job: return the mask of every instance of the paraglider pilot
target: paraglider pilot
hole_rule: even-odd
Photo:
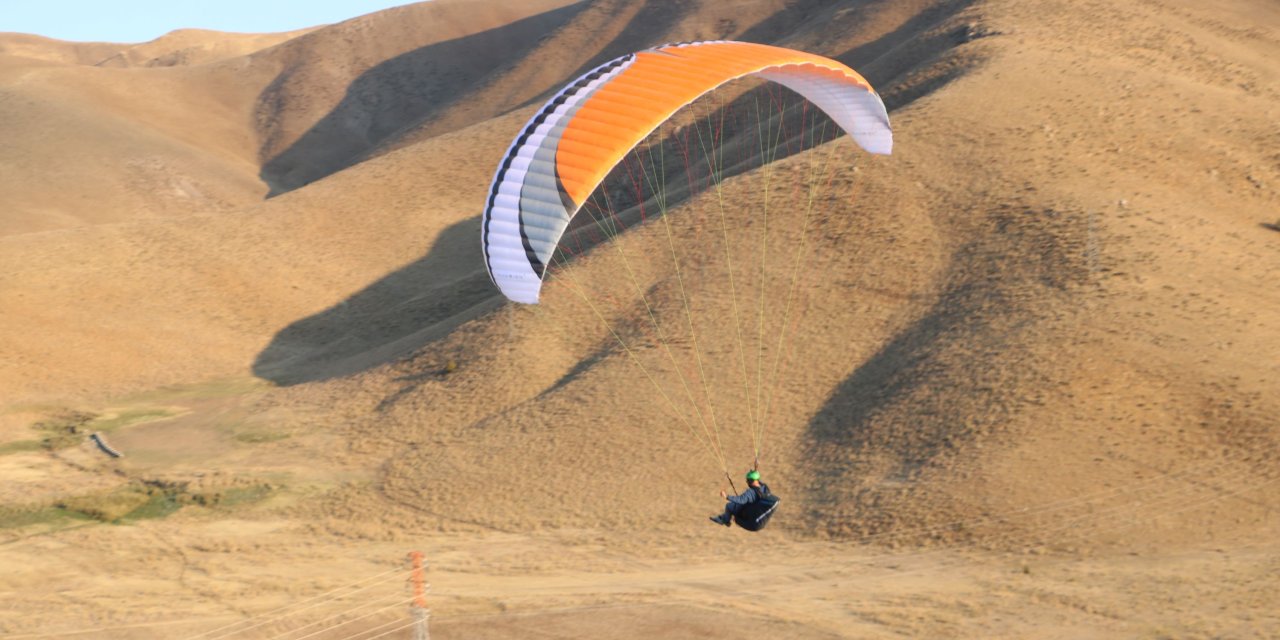
[[[748,486],[741,494],[730,496],[722,489],[719,496],[727,499],[724,512],[719,515],[709,517],[712,521],[725,526],[731,526],[733,515],[741,513],[744,507],[765,499],[771,495],[768,486],[760,481],[760,473],[756,470],[751,470],[745,475]]]

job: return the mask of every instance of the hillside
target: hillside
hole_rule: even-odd
[[[407,549],[424,548],[433,564],[433,630],[441,637],[513,637],[531,628],[578,638],[645,624],[670,638],[762,634],[780,637],[1266,637],[1280,632],[1268,594],[1277,592],[1280,333],[1280,192],[1280,9],[1265,0],[1120,2],[891,0],[707,2],[434,0],[288,34],[249,35],[183,30],[141,45],[63,43],[17,33],[0,36],[0,413],[0,556],[13,606],[0,613],[0,631],[15,635],[112,628],[105,637],[163,638],[258,620],[260,627],[227,627],[230,637],[273,637],[314,619],[266,612],[397,567]],[[745,161],[717,191],[673,191],[670,210],[559,266],[538,307],[506,304],[487,278],[478,246],[481,204],[511,138],[555,88],[614,56],[665,42],[722,38],[774,44],[829,55],[861,71],[886,100],[894,128],[894,155],[870,158],[845,137],[764,165]],[[765,423],[762,469],[785,509],[756,539],[707,524],[726,468],[735,478],[752,463],[751,424]],[[729,280],[714,255],[752,256],[766,233],[768,247],[805,247],[803,270]],[[753,113],[767,89],[735,83],[657,136],[669,147],[704,122],[690,114]],[[739,376],[738,306],[759,308],[759,374]],[[715,410],[728,461],[713,460],[688,417]],[[321,635],[339,638],[394,621],[399,609]],[[96,430],[126,455],[113,460],[82,438]],[[818,172],[827,177],[816,199],[798,186]],[[665,253],[690,255],[698,267],[677,272]],[[629,288],[652,293],[643,305],[617,300]],[[354,617],[359,598],[320,609]],[[735,234],[706,233],[721,210]],[[389,581],[376,593],[394,603],[402,583]],[[722,144],[748,146],[748,132],[732,130]],[[706,385],[682,400],[682,380]],[[672,328],[665,346],[648,325]],[[776,218],[760,216],[766,189]]]

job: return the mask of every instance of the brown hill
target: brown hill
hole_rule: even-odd
[[[0,183],[5,214],[0,219],[0,234],[21,233],[151,217],[169,217],[248,206],[271,190],[277,168],[288,161],[290,147],[308,148],[306,141],[319,140],[322,150],[309,152],[328,174],[387,134],[369,130],[371,126],[394,130],[399,124],[376,119],[351,123],[343,114],[343,99],[386,101],[396,116],[413,106],[419,88],[406,92],[404,71],[391,62],[435,42],[454,41],[499,25],[514,22],[560,2],[479,9],[464,1],[419,3],[311,31],[276,46],[258,50],[277,36],[248,37],[238,34],[180,31],[120,53],[128,60],[178,55],[196,45],[209,47],[210,64],[122,69],[104,66],[51,65],[22,57],[0,58],[0,70],[10,99],[3,106],[12,151]],[[402,71],[372,94],[349,93],[349,86],[380,64]],[[442,61],[470,54],[466,48],[444,50]],[[345,124],[334,130],[327,114],[336,114]],[[257,51],[240,57],[229,54],[236,49]],[[484,64],[505,62],[500,56],[490,56]],[[372,32],[383,33],[380,38],[359,35]],[[92,193],[91,206],[82,199]]]
[[[488,3],[435,0],[324,26],[266,48],[183,66],[137,66],[218,38],[206,33],[131,57],[129,68],[86,67],[85,56],[125,52],[5,36],[0,64],[6,144],[0,148],[0,456],[3,588],[14,596],[0,623],[6,634],[96,631],[109,637],[172,637],[176,631],[245,637],[316,632],[311,614],[269,611],[394,568],[405,549],[425,547],[433,563],[433,630],[443,637],[512,637],[524,626],[576,638],[650,624],[667,636],[889,637],[1276,636],[1277,430],[1280,310],[1277,218],[1280,12],[1269,2],[852,1]],[[896,144],[892,157],[869,159],[844,138],[761,167],[741,166],[719,192],[677,193],[668,221],[639,225],[560,269],[537,308],[504,303],[489,285],[477,247],[480,204],[507,143],[550,91],[601,61],[655,43],[705,38],[763,41],[831,55],[864,72],[890,105]],[[812,245],[787,351],[757,337],[755,354],[785,363],[744,377],[735,354],[738,304],[774,310],[759,335],[779,332],[788,274],[734,283],[708,258],[678,275],[665,253],[747,256],[757,251],[763,185],[799,184],[832,157],[840,158],[812,229],[793,223],[809,205],[778,190],[770,246]],[[750,540],[708,525],[723,467],[700,442],[695,407],[715,417],[735,477],[754,455],[750,425],[765,421],[762,468],[785,508],[767,531]],[[312,610],[354,618],[369,601],[332,599]],[[699,235],[724,202],[736,234]],[[80,438],[101,431],[126,457],[112,460]],[[735,85],[697,111],[761,95]],[[394,619],[373,617],[327,633],[344,638]],[[672,327],[673,365],[646,325]],[[652,310],[621,297],[631,287],[652,293]],[[610,301],[596,309],[573,293],[583,286]],[[401,574],[375,593],[398,603]]]
[[[64,41],[37,35],[5,32],[0,34],[0,55],[22,57],[27,59],[70,64],[95,65],[129,47],[125,44],[105,43],[85,43]]]
[[[90,66],[119,67],[188,66],[246,55],[295,38],[312,30],[308,29],[269,34],[231,33],[200,29],[178,29],[148,42],[137,44],[98,43],[73,42],[20,33],[0,33],[0,54],[52,62]]]
[[[147,42],[131,46],[97,63],[98,66],[115,67],[127,67],[186,66],[204,64],[247,55],[296,38],[313,30],[312,28],[285,32],[264,34],[240,33],[230,33],[199,29],[179,29]]]

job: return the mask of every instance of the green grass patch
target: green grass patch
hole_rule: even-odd
[[[233,437],[236,441],[248,444],[260,444],[273,442],[289,438],[291,434],[283,432],[279,432],[260,430],[237,432]]]
[[[50,529],[56,529],[77,522],[89,520],[89,517],[81,513],[68,511],[55,505],[41,505],[28,507],[0,507],[0,530],[17,529],[40,526]]]
[[[164,518],[180,510],[184,505],[184,494],[166,491],[159,491],[150,496],[146,502],[124,515],[122,520],[135,520]]]
[[[91,413],[76,411],[65,411],[51,418],[35,423],[31,428],[43,435],[39,441],[41,448],[51,451],[76,446],[83,442],[91,431],[88,426],[97,416]]]
[[[247,484],[223,488],[190,491],[186,482],[171,483],[160,481],[136,481],[106,493],[79,496],[61,501],[54,506],[69,513],[106,523],[125,523],[138,520],[163,518],[173,514],[188,505],[197,505],[211,508],[230,508],[252,504],[265,499],[276,491],[276,487],[267,483]]]
[[[108,432],[130,425],[169,417],[176,414],[172,409],[148,407],[124,410],[119,412],[102,415],[81,411],[63,410],[46,419],[32,424],[30,428],[40,435],[39,440],[21,440],[0,444],[0,455],[29,451],[44,450],[53,451],[77,446],[84,442],[95,431]]]
[[[48,529],[58,529],[75,522],[94,521],[101,523],[124,524],[141,520],[166,518],[188,505],[196,505],[212,508],[233,508],[250,505],[262,501],[274,494],[278,488],[268,483],[244,484],[229,487],[191,491],[186,482],[135,481],[109,491],[68,497],[51,504],[16,507],[0,506],[0,530],[42,526]]]
[[[196,502],[185,488],[185,483],[145,482],[135,481],[108,492],[71,497],[58,502],[55,506],[69,512],[104,523],[114,523],[167,517],[181,509],[184,505]]]
[[[44,449],[40,440],[21,440],[0,444],[0,455],[36,451]]]
[[[108,432],[129,425],[166,418],[177,414],[173,410],[162,408],[139,408],[121,411],[117,414],[105,416],[100,416],[93,420],[87,425],[90,430]]]
[[[244,487],[231,488],[224,492],[220,505],[227,507],[241,506],[259,502],[271,496],[277,489],[270,484],[260,484]]]
[[[67,498],[56,503],[56,507],[102,522],[115,522],[134,511],[142,508],[153,499],[153,495],[149,494],[146,487],[140,483],[132,483],[106,493],[91,494]]]
[[[195,504],[209,508],[222,508],[226,509],[250,505],[264,500],[272,495],[278,490],[277,486],[265,482],[254,484],[243,484],[179,496],[179,502],[186,504]]]
[[[124,404],[167,403],[179,401],[231,397],[264,391],[275,386],[268,381],[256,378],[231,378],[186,385],[178,385],[145,392],[120,399]]]

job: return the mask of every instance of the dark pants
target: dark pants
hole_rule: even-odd
[[[724,512],[721,517],[726,520],[730,519],[731,516],[736,514],[740,510],[742,506],[733,502],[727,502],[725,507]]]

